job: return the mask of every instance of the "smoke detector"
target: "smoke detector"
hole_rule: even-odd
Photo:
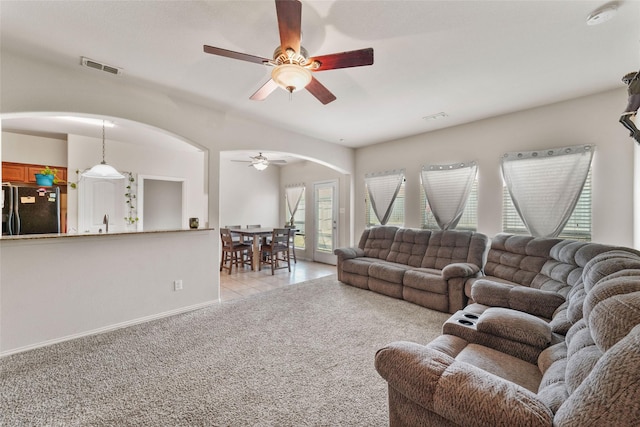
[[[618,3],[614,2],[606,5],[596,10],[589,15],[586,22],[588,26],[598,25],[608,21],[614,17],[617,12]]]
[[[120,68],[106,64],[90,59],[86,57],[81,57],[81,65],[90,68],[103,71],[115,75],[120,75],[124,71]]]

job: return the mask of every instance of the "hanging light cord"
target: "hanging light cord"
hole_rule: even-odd
[[[106,164],[105,157],[105,122],[103,119],[102,124],[102,164]]]

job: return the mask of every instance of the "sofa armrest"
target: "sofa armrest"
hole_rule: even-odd
[[[503,425],[552,426],[553,417],[550,409],[540,401],[534,393],[522,387],[467,363],[457,361],[453,358],[437,350],[413,343],[405,342],[394,342],[377,352],[375,362],[376,369],[391,387],[416,404],[449,420],[458,425],[471,425],[484,426],[494,425],[498,418]]]
[[[553,318],[553,314],[558,307],[565,302],[565,298],[561,295],[555,292],[548,291],[517,285],[512,285],[490,281],[485,279],[476,280],[471,290],[471,296],[474,302],[494,307],[500,307],[509,308],[549,319]]]
[[[454,277],[470,277],[474,276],[480,272],[480,267],[474,264],[470,263],[453,263],[446,266],[442,269],[442,275],[443,279],[448,280]]]
[[[491,307],[482,313],[479,318],[476,325],[477,331],[533,346],[537,348],[543,349],[549,346],[552,341],[552,334],[551,327],[548,323],[536,316],[520,311],[511,309],[496,307]]]
[[[334,250],[334,254],[338,256],[338,258],[342,260],[360,257],[364,257],[364,252],[361,248],[353,247],[349,247],[345,248],[339,248]]]

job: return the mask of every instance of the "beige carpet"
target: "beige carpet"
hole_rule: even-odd
[[[442,324],[449,316],[405,302],[342,284],[331,276],[180,315],[7,357],[0,360],[0,425],[7,426],[379,426],[388,426],[386,383],[376,373],[373,364],[375,351],[392,340],[407,340],[425,343],[440,334]]]

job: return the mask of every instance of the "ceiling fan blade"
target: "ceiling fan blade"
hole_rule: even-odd
[[[323,104],[325,105],[335,100],[337,98],[333,94],[314,77],[312,77],[311,81],[305,88]]]
[[[255,63],[260,64],[264,64],[269,62],[270,60],[265,58],[224,49],[210,46],[204,44],[204,52],[215,55],[246,61]]]
[[[287,48],[293,49],[296,53],[300,53],[301,23],[302,3],[297,0],[276,0],[276,10],[282,51],[285,52]]]
[[[250,98],[252,100],[262,101],[276,89],[278,85],[273,79],[269,79],[266,83],[253,94]]]
[[[373,48],[363,49],[314,57],[309,59],[310,62],[317,61],[320,63],[320,67],[312,71],[321,71],[344,68],[364,66],[373,65],[374,59]]]
[[[287,163],[285,160],[268,160],[269,164],[279,165],[283,165]]]

